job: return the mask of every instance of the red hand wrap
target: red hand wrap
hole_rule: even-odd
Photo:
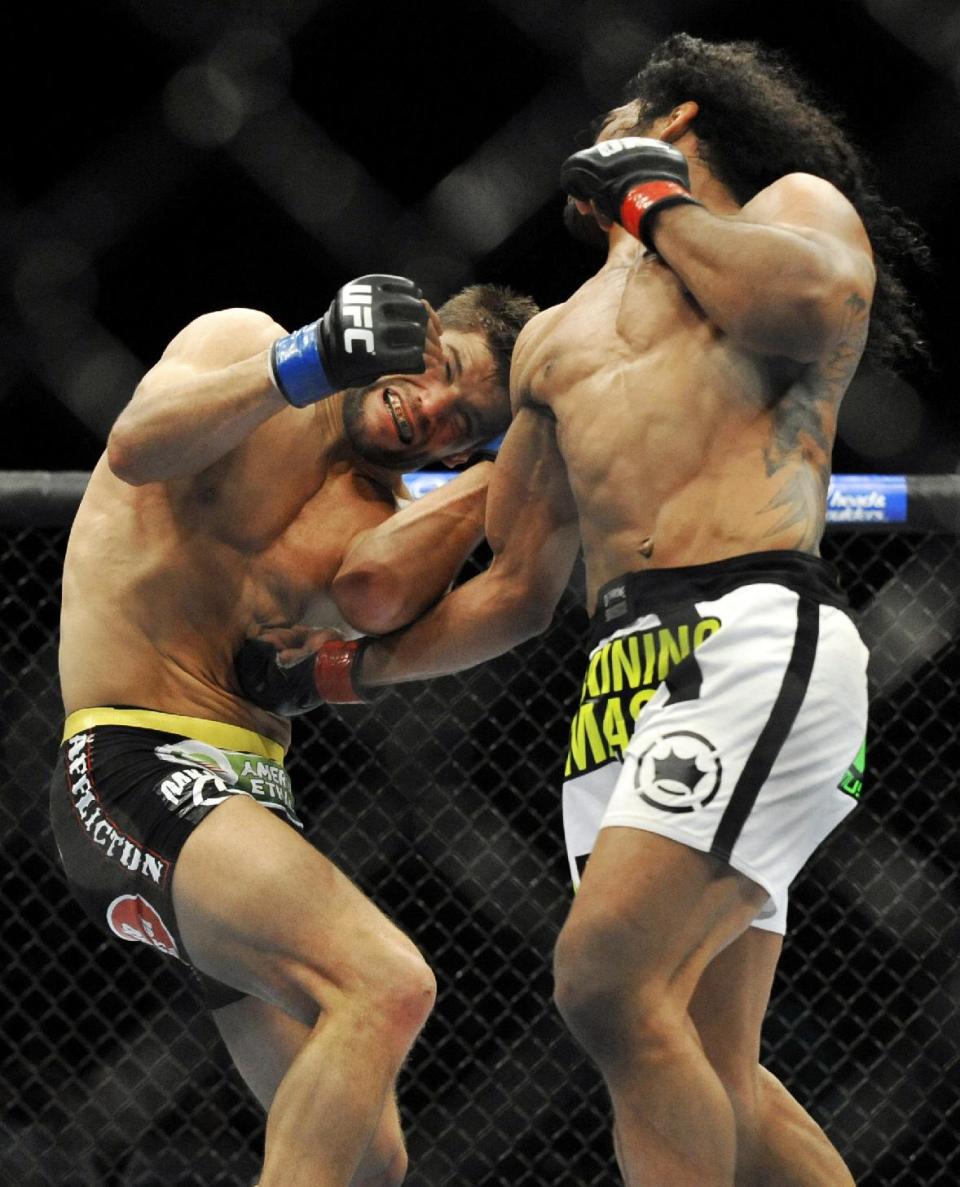
[[[352,678],[353,669],[359,647],[359,641],[330,640],[322,644],[316,654],[314,665],[314,680],[317,691],[326,702],[335,704],[344,703],[363,703],[363,699],[355,689]]]
[[[650,180],[631,189],[621,204],[621,223],[632,235],[650,245],[640,232],[646,214],[665,199],[671,199],[695,203],[695,200],[680,183],[669,180]]]

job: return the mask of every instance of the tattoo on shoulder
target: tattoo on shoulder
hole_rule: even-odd
[[[827,389],[828,396],[838,401],[848,385],[863,353],[869,328],[868,303],[857,293],[851,293],[844,303],[844,313],[835,344],[819,369],[819,378]]]
[[[822,361],[810,367],[802,381],[793,385],[788,393],[773,410],[773,432],[765,453],[768,477],[801,454],[806,460],[828,468],[835,430],[838,405],[862,356],[868,328],[868,304],[858,293],[851,293],[844,304],[844,315],[833,346]]]

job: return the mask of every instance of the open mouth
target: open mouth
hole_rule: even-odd
[[[390,412],[399,438],[402,444],[407,445],[412,444],[414,435],[412,427],[407,417],[400,397],[394,390],[388,387],[383,391],[383,400]]]

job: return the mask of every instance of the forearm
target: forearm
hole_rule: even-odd
[[[555,518],[540,519],[531,500],[526,509],[532,523],[528,525],[514,503],[517,526],[515,539],[499,543],[499,525],[487,523],[495,556],[489,568],[446,595],[424,615],[404,630],[366,644],[358,684],[371,687],[450,674],[490,660],[547,629],[569,579],[579,544],[578,521],[565,506]],[[505,512],[496,510],[497,494],[491,495],[494,519]]]
[[[668,208],[657,216],[654,232],[656,251],[698,303],[711,322],[747,349],[762,353],[783,355],[805,361],[817,357],[830,322],[830,311],[837,284],[837,274],[827,250],[814,239],[788,227],[766,225],[713,214],[700,206],[685,205]]]
[[[395,634],[371,641],[366,645],[358,684],[364,689],[451,674],[490,660],[539,633],[548,625],[552,610],[526,600],[506,584],[498,581],[495,571],[489,570],[452,591],[416,622]]]
[[[411,622],[442,595],[483,538],[487,487],[494,467],[489,463],[480,463],[395,514],[378,527],[364,534],[349,548],[333,585],[333,595],[344,617],[357,629],[371,634],[385,634]]]
[[[275,652],[275,640],[247,640],[236,662],[242,687],[251,701],[278,712],[305,711],[319,702],[341,703],[359,699],[376,687],[453,673],[491,659],[546,629],[568,582],[578,549],[579,535],[576,509],[556,447],[554,424],[546,416],[521,407],[506,437],[493,473],[487,503],[485,529],[494,558],[486,570],[451,591],[405,629],[360,642],[328,639],[310,641],[306,656],[297,650],[303,641]],[[411,515],[411,532],[421,530],[417,515]],[[469,481],[482,482],[483,474]]]
[[[261,351],[251,357],[221,369],[164,380],[147,375],[114,426],[108,441],[108,459],[113,472],[134,485],[184,477],[201,472],[242,443],[255,429],[289,405],[270,381],[266,351]]]
[[[489,660],[544,629],[549,616],[532,608],[488,571],[453,591],[413,625],[387,637],[348,641],[336,637],[336,632],[317,632],[317,639],[262,637],[246,639],[234,660],[240,690],[251,702],[283,716],[295,716],[324,703],[343,703],[370,699],[378,687],[449,674]]]

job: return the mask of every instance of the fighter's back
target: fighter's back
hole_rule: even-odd
[[[372,487],[350,466],[339,464],[307,475],[288,463],[260,493],[272,508],[268,521],[258,522],[254,505],[216,507],[217,493],[201,491],[197,484],[153,484],[131,487],[111,473],[105,457],[96,468],[73,528],[64,571],[61,675],[66,712],[91,705],[140,704],[150,689],[150,708],[241,721],[248,728],[274,736],[286,726],[241,698],[233,674],[233,654],[254,625],[289,624],[317,616],[334,626],[343,623],[326,594],[342,560],[345,542],[371,522]],[[320,615],[317,600],[326,600]]]

